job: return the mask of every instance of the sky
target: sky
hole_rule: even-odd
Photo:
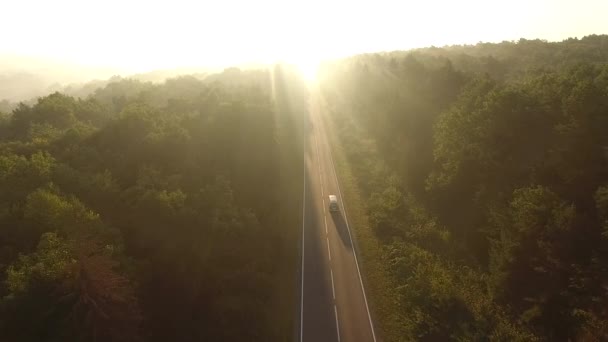
[[[366,52],[398,50],[431,46],[539,38],[554,41],[594,34],[608,33],[608,0],[518,0],[504,1],[481,0],[369,1],[349,0],[221,0],[211,1],[103,0],[0,0],[1,15],[0,24],[0,55],[39,57],[77,65],[113,67],[139,72],[156,69],[199,66],[222,67],[246,63],[268,63],[286,61],[308,67],[323,59],[340,57]]]

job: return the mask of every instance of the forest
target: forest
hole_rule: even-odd
[[[374,242],[360,247],[364,258],[376,255],[386,279],[382,284],[367,283],[381,336],[387,341],[536,341],[605,341],[608,335],[608,35],[594,35],[555,43],[535,40],[444,47],[361,55],[325,64],[320,73],[320,88],[336,138],[335,145],[344,151],[347,168],[353,176],[368,222],[357,221],[355,230],[371,229]]]
[[[229,69],[201,80],[193,76],[176,77],[157,84],[130,79],[115,79],[82,98],[56,92],[19,105],[10,112],[0,114],[0,341],[265,341],[290,339],[293,333],[294,309],[297,298],[293,265],[297,263],[297,233],[301,204],[302,157],[301,122],[307,91],[293,67],[278,65],[266,70]]]
[[[279,64],[264,70],[227,69],[220,73],[173,77],[161,83],[118,77],[71,88],[19,103],[0,102],[0,341],[292,341],[299,302],[298,273],[300,228],[302,224],[303,120],[307,114],[310,91],[294,67]],[[357,204],[348,189],[356,188],[365,217],[351,217],[374,322],[383,341],[608,341],[608,35],[593,35],[556,42],[528,40],[365,54],[327,62],[319,70],[318,87],[327,121],[348,208]]]

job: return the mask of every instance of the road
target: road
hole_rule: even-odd
[[[300,341],[321,342],[327,341],[362,342],[376,341],[375,335],[356,255],[353,247],[352,236],[345,212],[328,140],[327,131],[321,116],[321,109],[317,95],[313,93],[310,100],[304,151],[304,192],[302,226],[302,244],[300,330]],[[328,197],[331,193],[337,196],[341,211],[331,213],[328,208]]]

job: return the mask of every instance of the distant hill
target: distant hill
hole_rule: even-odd
[[[8,55],[0,56],[0,111],[8,112],[15,107],[18,102],[25,101],[57,91],[76,97],[85,97],[93,93],[96,89],[104,87],[108,84],[125,78],[137,80],[143,82],[161,83],[170,78],[188,75],[202,80],[210,74],[220,72],[224,68],[182,67],[178,68],[154,70],[135,74],[124,69],[76,65],[60,61],[39,58]],[[262,68],[266,66],[257,64],[244,64],[237,66],[242,69]]]
[[[62,89],[65,85],[72,83],[81,83],[98,78],[107,78],[116,74],[125,74],[126,70],[115,68],[89,66],[72,64],[56,60],[24,56],[10,55],[2,55],[0,58],[0,100],[7,100],[12,102],[16,102],[30,99],[37,96],[45,95],[51,92]]]

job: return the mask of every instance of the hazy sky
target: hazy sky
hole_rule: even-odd
[[[553,41],[593,34],[608,33],[608,0],[515,0],[507,1],[477,0],[363,1],[301,0],[297,1],[275,0],[158,1],[112,0],[97,1],[87,0],[1,0],[2,6],[0,54],[32,55],[89,65],[99,65],[128,68],[136,72],[159,68],[201,65],[220,66],[250,62],[270,62],[281,59],[297,63],[312,63],[322,58],[348,55],[356,53],[450,44],[539,38]]]

